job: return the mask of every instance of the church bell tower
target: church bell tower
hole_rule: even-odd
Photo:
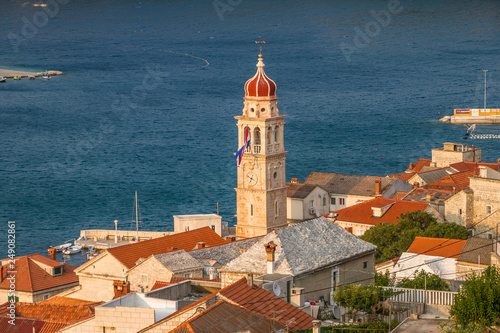
[[[287,225],[285,162],[284,133],[284,115],[280,115],[277,107],[276,84],[265,74],[262,54],[258,54],[257,73],[245,83],[245,89],[244,106],[242,115],[236,116],[238,131],[238,147],[245,146],[248,139],[237,173],[237,212],[236,237],[245,238],[265,235],[274,229],[283,227]]]

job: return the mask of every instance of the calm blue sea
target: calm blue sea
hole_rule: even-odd
[[[500,1],[263,1],[217,0],[175,1],[51,0],[46,7],[33,6],[34,0],[0,1],[0,68],[41,71],[58,70],[68,73],[50,80],[12,81],[0,85],[0,244],[0,257],[7,257],[7,220],[16,221],[17,254],[44,253],[47,247],[78,237],[80,229],[114,228],[114,219],[120,220],[119,228],[131,228],[134,192],[138,191],[144,230],[172,230],[174,214],[215,213],[217,201],[224,221],[234,224],[236,173],[233,154],[237,148],[235,117],[242,112],[245,81],[254,75],[259,50],[254,41],[263,35],[266,72],[278,84],[279,109],[286,117],[287,178],[303,179],[312,171],[375,175],[403,172],[411,161],[430,157],[431,150],[447,141],[461,142],[465,127],[439,123],[437,119],[460,107],[483,107],[484,69],[488,69],[488,107],[500,107]],[[500,156],[499,140],[477,140],[468,142],[483,149],[483,160],[496,161]],[[500,127],[478,126],[478,132],[500,134]],[[75,257],[70,262],[79,264],[83,257]]]

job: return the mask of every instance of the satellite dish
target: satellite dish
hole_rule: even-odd
[[[275,295],[279,297],[281,294],[281,289],[278,283],[276,282],[274,282],[273,285],[273,291]]]
[[[336,319],[340,319],[340,308],[338,306],[334,306],[333,309],[333,314]]]

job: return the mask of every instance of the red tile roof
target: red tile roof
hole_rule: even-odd
[[[108,249],[107,251],[128,268],[132,268],[136,263],[139,258],[146,258],[153,255],[170,252],[170,251],[182,249],[186,251],[194,250],[198,242],[205,242],[207,247],[226,243],[227,242],[209,227],[204,227],[198,229],[170,235],[158,238],[137,243],[130,244]]]
[[[410,212],[419,211],[417,210],[424,211],[429,205],[429,203],[415,202],[378,197],[374,199],[362,202],[356,205],[352,206],[336,211],[337,215],[336,219],[342,221],[366,224],[375,225],[382,223],[391,223],[396,224],[398,217],[402,214]],[[384,207],[389,204],[393,204],[385,213],[382,217],[373,217],[372,207]]]
[[[53,267],[62,266],[63,264],[38,254],[31,254],[31,255],[15,258],[16,260],[15,274],[8,274],[7,277],[14,275],[16,276],[16,289],[19,291],[33,292],[66,285],[79,282],[78,278],[74,271],[76,267],[66,264],[64,264],[64,270],[62,275],[57,276],[53,276],[49,274],[36,263],[38,262]],[[0,289],[9,289],[10,280],[4,279],[0,284]]]
[[[31,332],[40,333],[55,333],[59,331],[69,324],[52,322],[34,319],[16,318],[15,325],[9,324],[10,318],[0,317],[0,332],[5,333],[33,333]]]
[[[470,184],[470,179],[475,173],[474,169],[469,171],[465,171],[449,175],[435,181],[429,183],[423,186],[425,188],[451,192],[455,193],[467,188],[469,188]]]
[[[288,329],[292,330],[307,329],[312,327],[312,323],[313,317],[301,310],[280,298],[255,285],[252,287],[248,286],[246,278],[243,278],[238,281],[193,303],[192,303],[178,311],[182,312],[192,308],[196,307],[200,304],[216,297],[223,298],[233,303],[255,313],[265,316],[269,318],[274,318],[285,325],[290,324]],[[153,328],[160,325],[179,314],[176,312],[155,323],[138,332],[148,332]]]
[[[476,170],[479,166],[485,166],[490,168],[496,171],[499,171],[500,164],[496,163],[492,163],[474,162],[457,162],[459,163],[450,164],[450,166],[459,172]]]
[[[16,317],[36,319],[60,323],[71,324],[94,316],[94,309],[97,306],[105,302],[93,302],[74,300],[61,300],[65,297],[57,297],[61,304],[79,304],[77,305],[58,305],[56,301],[46,302],[32,303],[16,302]],[[0,306],[0,316],[6,316],[10,310],[6,307],[11,303],[7,302]]]
[[[410,165],[410,168],[407,169],[407,171],[410,171],[418,173],[421,172],[424,167],[428,167],[431,165],[432,161],[433,160],[425,159],[419,159],[418,161],[413,164]]]
[[[244,308],[221,300],[215,304],[194,317],[189,319],[170,333],[188,333],[192,332],[199,333],[212,333],[210,332],[227,333],[249,331],[256,333],[266,333],[270,332],[270,327],[274,326],[275,331],[282,329],[286,326],[279,322],[273,322],[273,319],[266,317]]]
[[[313,317],[282,299],[257,286],[250,287],[247,283],[247,279],[243,278],[227,287],[219,291],[218,295],[246,309],[269,318],[274,318],[285,325],[290,324],[288,328],[292,331],[311,328]]]
[[[449,258],[457,258],[461,252],[467,240],[447,239],[440,238],[420,237],[416,237],[407,252],[417,254],[422,254],[432,256],[437,256]]]
[[[407,173],[403,173],[388,175],[388,177],[393,178],[398,178],[406,182],[413,176],[417,173],[415,172],[411,172]]]

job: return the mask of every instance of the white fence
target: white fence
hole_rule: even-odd
[[[383,287],[386,291],[387,290],[391,289],[398,294],[389,298],[391,301],[415,303],[422,303],[432,305],[453,305],[455,296],[458,292],[440,291],[416,289],[403,288]]]

